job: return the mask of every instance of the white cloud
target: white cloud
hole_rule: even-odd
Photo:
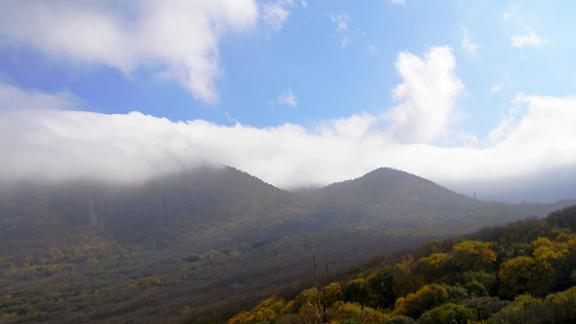
[[[339,14],[330,14],[329,17],[332,22],[334,24],[336,32],[344,32],[348,31],[349,27],[349,16],[345,13],[343,12]]]
[[[530,28],[526,28],[525,32],[520,34],[516,34],[512,36],[511,41],[512,46],[519,48],[532,47],[539,47],[541,46],[546,42]]]
[[[300,1],[292,0],[269,0],[261,4],[262,18],[264,22],[268,25],[274,30],[278,31],[282,28],[289,17],[293,9],[298,6],[304,9],[308,7],[308,2],[304,0]]]
[[[390,0],[391,3],[397,5],[405,6],[406,4],[406,0]]]
[[[423,59],[408,52],[401,53],[396,63],[396,68],[404,81],[394,89],[394,96],[400,103],[390,112],[389,117],[393,124],[391,128],[395,138],[403,142],[418,142],[422,143],[432,142],[444,134],[450,120],[451,114],[454,110],[457,97],[465,88],[455,74],[455,59],[450,48],[446,47],[436,47],[429,50]]]
[[[479,45],[470,38],[469,33],[467,29],[463,29],[462,48],[471,55],[474,56],[477,54],[478,49]]]
[[[298,101],[296,97],[289,88],[283,92],[283,93],[278,96],[277,101],[280,104],[291,108],[295,108],[298,107]]]
[[[519,95],[513,104],[510,116],[496,127],[491,138],[479,139],[461,135],[465,143],[448,147],[428,142],[407,143],[394,132],[407,127],[408,120],[400,120],[400,124],[387,125],[385,116],[377,114],[362,114],[322,122],[310,128],[289,124],[265,128],[258,128],[240,124],[225,126],[201,120],[176,122],[135,112],[127,114],[107,114],[67,110],[75,102],[63,96],[31,92],[0,84],[0,96],[9,96],[0,100],[6,104],[16,92],[16,103],[0,112],[0,151],[4,153],[0,163],[0,179],[54,179],[91,178],[119,182],[141,181],[151,177],[206,163],[228,164],[247,171],[273,184],[283,187],[325,184],[358,176],[377,167],[387,166],[405,170],[429,178],[456,189],[470,190],[470,183],[483,183],[499,181],[513,185],[518,178],[535,179],[548,171],[576,166],[576,97],[544,97]],[[396,65],[403,80],[395,92],[401,102],[395,110],[408,110],[407,116],[426,129],[424,139],[445,126],[447,111],[451,111],[454,99],[463,87],[453,74],[454,60],[449,48],[433,48],[422,59],[409,53],[401,53]],[[431,132],[426,122],[432,123]],[[492,186],[491,191],[500,189]]]
[[[503,89],[505,85],[505,84],[503,81],[495,84],[491,87],[490,92],[491,94],[495,94],[501,92]]]
[[[219,75],[218,48],[219,39],[227,32],[247,30],[257,21],[258,8],[254,0],[224,0],[188,1],[184,0],[162,1],[149,0],[124,2],[120,5],[107,1],[90,0],[73,2],[56,0],[48,2],[37,0],[22,1],[16,0],[3,0],[0,15],[0,46],[28,46],[55,58],[70,60],[75,62],[107,65],[127,73],[143,68],[158,71],[160,76],[179,82],[197,98],[207,102],[214,102],[217,98],[213,80]]]
[[[347,13],[343,12],[338,14],[330,13],[328,16],[332,23],[334,24],[335,36],[339,38],[341,48],[346,48],[350,45],[349,29],[349,25],[350,19]]]
[[[289,16],[290,14],[290,9],[293,4],[291,0],[278,0],[265,3],[262,6],[263,14],[263,18],[265,22],[269,25],[275,30],[280,30]]]
[[[94,178],[117,182],[138,181],[203,163],[216,163],[232,165],[256,175],[273,184],[285,187],[327,183],[354,177],[381,166],[389,166],[409,171],[457,187],[468,181],[492,181],[532,175],[543,170],[576,164],[576,126],[576,98],[526,97],[527,112],[496,142],[487,147],[468,145],[447,147],[425,144],[401,144],[388,137],[379,128],[373,115],[360,115],[326,122],[315,128],[309,129],[289,124],[268,128],[256,128],[243,125],[224,126],[200,120],[185,122],[176,122],[135,112],[127,114],[106,114],[78,111],[45,110],[37,111],[22,110],[2,113],[0,120],[0,150],[5,153],[0,162],[0,179],[28,178],[43,179]]]

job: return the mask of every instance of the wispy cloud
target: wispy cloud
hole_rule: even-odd
[[[294,3],[290,0],[278,0],[276,1],[267,2],[262,5],[263,17],[264,22],[271,26],[274,30],[278,30],[282,28],[285,22],[288,18],[290,14],[290,9]]]
[[[296,97],[293,93],[291,89],[288,89],[278,96],[277,101],[280,104],[287,107],[294,108],[298,107],[298,101]]]
[[[406,5],[406,0],[389,0],[392,4],[404,6]]]
[[[348,31],[349,27],[349,16],[344,12],[337,14],[329,14],[329,16],[330,20],[334,23],[335,29],[338,32],[343,32]]]
[[[514,34],[511,38],[511,45],[518,48],[533,47],[539,47],[545,44],[545,40],[535,33],[532,28],[526,28],[523,33]]]
[[[479,45],[471,39],[469,33],[467,29],[463,29],[462,34],[463,32],[462,41],[462,48],[468,53],[474,57],[477,53]]]
[[[342,12],[338,14],[331,13],[327,15],[334,25],[335,36],[339,38],[341,47],[345,49],[349,45],[351,40],[349,34],[349,28],[350,18],[346,12]]]
[[[490,92],[492,95],[496,94],[500,92],[504,89],[505,84],[504,81],[502,81],[495,84],[491,87]]]
[[[304,0],[299,1],[297,0],[269,0],[261,3],[262,20],[274,30],[277,31],[281,29],[284,25],[294,9],[298,7],[304,8],[304,9],[308,7],[308,1]]]

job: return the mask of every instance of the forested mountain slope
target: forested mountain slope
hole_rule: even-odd
[[[517,222],[503,227],[489,228],[457,240],[431,242],[409,253],[385,260],[381,265],[345,280],[331,282],[319,279],[309,288],[302,291],[293,298],[286,300],[274,297],[261,302],[252,310],[242,312],[230,319],[228,323],[414,323],[575,323],[576,316],[576,205],[551,213],[546,219],[535,219]]]
[[[314,255],[320,268],[338,274],[375,256],[414,247],[428,240],[451,237],[487,226],[533,216],[540,216],[569,202],[554,204],[510,204],[483,202],[455,193],[429,181],[397,170],[379,169],[358,179],[303,193],[293,193],[274,187],[244,172],[228,167],[205,167],[156,178],[144,183],[120,185],[90,181],[0,184],[0,296],[7,296],[0,304],[0,318],[12,321],[57,321],[63,317],[73,321],[130,322],[195,318],[215,314],[219,320],[227,315],[221,310],[231,310],[279,291],[292,291],[311,278],[310,261]]]

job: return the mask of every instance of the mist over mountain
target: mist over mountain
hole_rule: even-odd
[[[156,178],[140,184],[120,185],[92,181],[58,182],[23,182],[2,187],[0,198],[0,235],[4,257],[0,265],[6,271],[0,279],[5,283],[0,293],[8,293],[23,285],[29,289],[12,302],[16,303],[22,298],[30,298],[32,307],[48,307],[49,311],[24,315],[29,319],[53,319],[64,314],[78,320],[121,321],[133,317],[140,318],[145,310],[152,312],[145,317],[168,316],[175,319],[179,310],[193,303],[194,309],[185,316],[199,316],[259,298],[276,290],[294,290],[293,282],[310,277],[310,258],[315,257],[320,265],[335,273],[376,256],[415,246],[425,241],[469,232],[487,226],[545,214],[575,201],[562,201],[552,204],[513,204],[486,202],[453,192],[425,179],[399,170],[380,168],[358,178],[320,188],[292,193],[279,189],[244,172],[230,167],[202,167]],[[79,310],[91,302],[99,305],[88,313],[67,310],[57,303],[52,306],[42,306],[47,286],[63,295],[98,289],[113,289],[108,293],[81,300],[64,299]],[[78,274],[73,281],[65,281],[73,273]],[[126,281],[132,282],[132,288],[124,287]],[[169,316],[159,309],[171,310]],[[11,301],[5,307],[16,307]]]
[[[573,199],[576,195],[576,189],[574,185],[576,182],[576,169],[570,165],[540,172],[531,177],[514,177],[510,179],[504,180],[484,181],[480,180],[457,184],[451,183],[446,183],[446,185],[460,192],[466,193],[470,195],[476,193],[478,197],[484,200],[515,202],[531,201],[532,202],[552,202],[564,199]]]
[[[209,226],[220,226],[224,228],[252,224],[272,223],[283,217],[297,220],[298,213],[289,211],[309,207],[305,200],[301,199],[290,193],[276,188],[250,175],[229,167],[200,167],[194,169],[152,179],[140,184],[117,185],[90,180],[82,181],[46,182],[36,183],[28,181],[3,187],[0,199],[0,209],[5,216],[1,230],[4,237],[16,237],[55,236],[66,231],[75,231],[92,227],[113,233],[122,239],[132,234],[138,235],[163,228],[175,233],[186,231],[195,232]]]

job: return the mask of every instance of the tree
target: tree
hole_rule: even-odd
[[[477,320],[485,320],[502,309],[510,304],[510,301],[502,300],[497,297],[487,297],[473,297],[465,300],[461,303],[469,308],[476,310],[477,316]]]
[[[347,284],[344,290],[344,300],[348,302],[356,302],[361,304],[365,304],[368,299],[368,289],[367,284],[365,279],[361,278],[356,278]]]
[[[539,261],[531,257],[525,256],[521,256],[507,261],[501,265],[498,275],[500,282],[500,295],[510,298],[523,293],[529,293],[540,296],[544,295],[549,291],[554,279],[553,273],[553,269],[550,264],[544,261]]]
[[[324,288],[323,294],[323,301],[326,306],[330,306],[342,298],[343,298],[343,290],[341,284],[337,282],[332,282]]]
[[[328,313],[331,320],[338,320],[338,323],[381,323],[389,319],[391,317],[369,307],[364,307],[357,303],[350,303],[338,301],[329,309]]]
[[[393,289],[396,296],[404,296],[409,293],[416,291],[419,285],[416,280],[415,273],[415,269],[416,265],[413,258],[409,254],[399,262],[394,265],[393,272]]]
[[[463,305],[459,305],[451,303],[447,303],[437,307],[424,313],[420,318],[419,323],[426,324],[464,324],[477,319],[476,311]]]
[[[369,293],[372,306],[385,308],[393,304],[395,300],[395,296],[393,288],[394,282],[394,278],[393,269],[390,267],[385,267],[371,276],[367,280],[368,287],[369,289]]]
[[[258,306],[253,309],[249,311],[245,311],[238,314],[232,318],[227,321],[228,324],[241,324],[270,322],[274,322],[278,318],[279,314],[285,305],[283,300],[275,297],[262,301]]]
[[[451,262],[459,271],[487,271],[491,270],[496,260],[496,255],[492,248],[493,243],[465,240],[453,246]]]
[[[420,258],[417,263],[417,272],[423,279],[426,283],[430,283],[439,281],[444,274],[446,274],[446,267],[449,256],[444,253],[434,253],[429,256]]]
[[[399,315],[404,315],[417,318],[425,311],[442,304],[448,301],[449,297],[447,289],[441,285],[435,284],[426,285],[421,288],[415,293],[411,293],[404,297],[397,299],[393,312]]]

